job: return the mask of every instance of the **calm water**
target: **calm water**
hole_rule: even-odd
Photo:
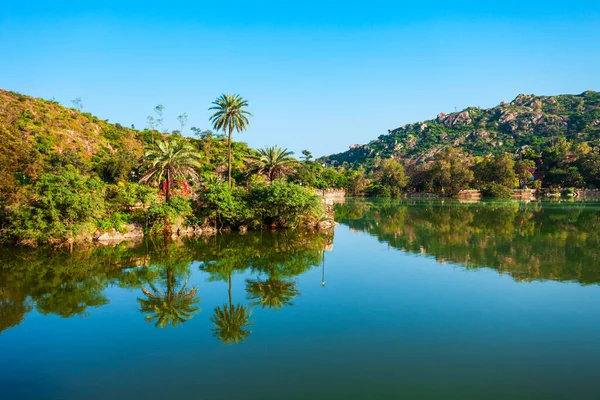
[[[187,243],[148,242],[136,249],[125,246],[73,253],[0,249],[0,399],[295,399],[501,398],[600,398],[600,203],[487,203],[362,201],[352,200],[336,209],[336,234],[266,233],[221,236]]]

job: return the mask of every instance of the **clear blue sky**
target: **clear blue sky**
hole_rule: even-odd
[[[600,90],[600,1],[410,1],[312,1],[161,1],[30,1],[5,1],[0,10],[0,87],[26,94],[55,99],[69,106],[72,98],[81,97],[86,111],[121,124],[143,127],[156,104],[165,104],[166,128],[177,129],[176,115],[187,111],[190,125],[208,129],[209,103],[221,93],[238,93],[248,99],[253,116],[251,129],[238,138],[256,147],[277,144],[299,153],[305,147],[317,155],[343,151],[355,143],[365,143],[396,127],[469,106],[489,107],[512,99],[520,93],[553,94]]]

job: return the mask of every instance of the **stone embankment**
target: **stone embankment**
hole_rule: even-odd
[[[325,205],[341,204],[345,203],[346,191],[344,190],[337,190],[333,189],[325,190],[315,189],[314,194],[323,198],[323,201]]]
[[[577,190],[575,193],[576,197],[580,199],[586,200],[595,199],[600,200],[600,190]]]

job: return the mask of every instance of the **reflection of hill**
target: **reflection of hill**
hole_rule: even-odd
[[[526,281],[539,279],[574,280],[584,284],[600,283],[600,208],[584,203],[566,206],[542,203],[486,203],[462,204],[447,201],[377,202],[359,201],[336,206],[336,221],[348,225],[351,229],[366,231],[392,246],[413,253],[425,253],[436,258],[439,262],[448,261],[460,263],[469,268],[490,267],[511,275],[515,280]]]
[[[72,255],[67,252],[11,248],[0,248],[0,331],[19,324],[27,313],[34,308],[42,314],[55,314],[64,317],[88,314],[91,308],[107,304],[109,300],[102,294],[109,284],[125,288],[143,288],[150,293],[148,288],[173,287],[175,282],[184,282],[191,272],[190,265],[195,261],[201,261],[201,268],[210,273],[214,279],[226,279],[230,272],[250,270],[258,274],[264,274],[274,280],[291,278],[319,264],[321,254],[332,241],[332,236],[311,232],[262,232],[242,236],[236,234],[214,237],[198,241],[167,243],[158,241],[145,243],[138,247],[130,248],[125,245],[110,248],[106,247],[75,251]],[[175,300],[176,292],[163,290]]]

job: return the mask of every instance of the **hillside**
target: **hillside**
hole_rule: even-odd
[[[111,124],[87,113],[65,107],[56,102],[32,97],[0,89],[0,125],[16,128],[26,142],[35,146],[44,153],[53,152],[62,152],[70,148],[89,160],[94,155],[113,153],[121,148],[126,148],[135,153],[140,154],[143,147],[140,141],[136,139],[135,130],[125,128],[117,124]]]
[[[13,188],[14,183],[25,183],[36,179],[41,172],[60,166],[71,164],[81,169],[95,169],[99,172],[106,163],[121,159],[126,155],[132,164],[134,159],[142,155],[144,147],[140,137],[140,132],[122,127],[118,124],[111,124],[87,113],[65,107],[56,102],[32,97],[0,89],[0,166],[0,174],[4,188]],[[8,193],[2,193],[3,197],[14,192],[14,188]]]
[[[579,95],[537,96],[521,94],[509,103],[502,103],[495,107],[487,109],[471,107],[459,112],[449,114],[441,113],[434,119],[418,123],[409,124],[393,130],[366,145],[355,145],[345,152],[321,158],[321,161],[336,165],[347,164],[355,167],[360,165],[373,166],[377,159],[399,158],[411,163],[420,163],[430,161],[436,153],[450,147],[459,148],[472,155],[481,156],[490,154],[515,153],[529,146],[538,153],[551,140],[561,137],[576,143],[586,142],[592,147],[600,146],[600,92],[587,91]]]

